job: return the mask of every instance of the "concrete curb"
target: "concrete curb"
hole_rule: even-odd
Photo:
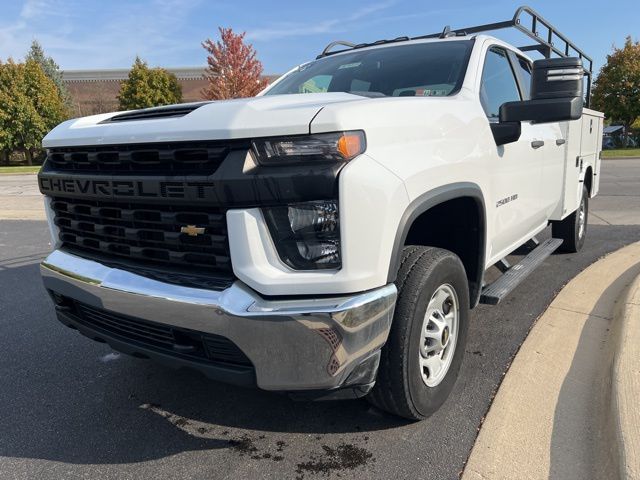
[[[511,479],[573,479],[618,478],[626,474],[628,478],[636,478],[640,439],[637,407],[640,389],[639,367],[640,331],[637,311],[626,306],[640,309],[638,297],[625,294],[640,274],[640,241],[610,254],[584,270],[562,289],[546,311],[538,320],[518,352],[499,389],[483,424],[463,474],[463,480]]]
[[[615,452],[621,478],[630,479],[640,479],[640,412],[637,407],[640,400],[640,276],[638,276],[628,289],[619,305],[612,333],[615,351],[613,356],[612,375],[612,387],[610,407],[610,417],[613,428],[613,440],[616,446]]]

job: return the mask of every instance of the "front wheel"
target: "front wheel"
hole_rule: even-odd
[[[562,244],[558,249],[563,252],[574,253],[580,251],[584,244],[586,238],[588,217],[589,195],[587,188],[583,186],[581,201],[577,210],[563,220],[552,224],[552,236],[563,240]]]
[[[467,336],[469,312],[469,291],[465,270],[459,258],[450,251],[432,247],[406,246],[396,281],[398,296],[392,327],[388,340],[383,348],[376,383],[367,399],[379,408],[396,415],[413,420],[423,419],[434,413],[446,399],[454,386],[463,357]]]

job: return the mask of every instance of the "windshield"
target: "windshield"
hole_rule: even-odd
[[[374,96],[447,96],[457,92],[461,86],[472,46],[472,40],[462,40],[399,45],[390,47],[354,51],[349,53],[326,57],[306,64],[288,75],[265,93],[265,95],[311,93],[332,92],[343,92]]]

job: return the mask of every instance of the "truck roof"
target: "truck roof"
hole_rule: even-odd
[[[593,60],[550,23],[534,10],[527,6],[521,6],[516,11],[512,18],[505,21],[462,28],[454,30],[447,26],[440,32],[415,37],[403,36],[392,39],[378,40],[374,42],[356,44],[341,40],[332,42],[318,55],[317,59],[358,49],[393,45],[419,41],[453,41],[472,38],[481,33],[512,28],[516,29],[534,41],[534,44],[517,47],[522,52],[537,51],[549,59],[553,54],[563,57],[578,56],[583,62],[584,72],[588,79],[586,97],[590,99],[593,64]],[[338,46],[345,47],[338,50],[332,50]]]

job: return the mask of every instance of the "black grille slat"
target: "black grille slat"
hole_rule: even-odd
[[[101,326],[121,335],[126,336],[138,337],[140,339],[145,339],[172,347],[173,343],[173,337],[164,337],[142,329],[136,329],[126,325],[122,325],[108,319],[89,312],[83,312],[85,319],[97,326]]]
[[[47,153],[47,162],[55,171],[94,172],[113,174],[164,175],[183,174],[211,175],[215,172],[232,148],[237,148],[233,142],[189,142],[185,144],[175,143],[145,144],[129,144],[114,146],[60,147],[49,149]]]
[[[142,323],[139,321],[130,320],[123,316],[118,317],[118,323],[143,332],[151,332],[156,335],[164,337],[168,341],[173,341],[173,336],[171,332],[171,328],[164,326],[160,324],[156,325],[152,325],[151,323]],[[88,305],[77,303],[79,309],[80,309],[84,312],[89,313],[103,319],[109,319],[111,318],[107,311],[92,307]]]
[[[148,248],[166,248],[167,241],[177,243],[176,250],[180,253],[196,252],[196,247],[203,247],[207,249],[199,253],[218,253],[219,257],[227,256],[225,249],[225,237],[216,235],[196,237],[190,237],[184,234],[143,229],[139,230],[131,229],[125,229],[124,234],[120,234],[123,229],[107,225],[92,225],[93,230],[84,229],[71,226],[59,219],[55,224],[64,228],[64,233],[69,233],[80,237],[104,241],[111,243],[125,243]],[[163,238],[152,238],[147,234],[162,234]],[[210,252],[207,246],[211,248]]]
[[[151,341],[168,345],[172,345],[173,336],[164,337],[157,335],[143,329],[134,329],[127,325],[120,324],[116,321],[112,321],[108,318],[96,314],[96,313],[79,309],[82,316],[85,321],[99,327],[105,328],[121,335],[145,338]]]
[[[163,223],[181,221],[184,222],[196,220],[200,222],[206,219],[208,223],[212,223],[216,222],[222,224],[224,220],[224,213],[212,213],[208,207],[205,211],[183,211],[185,207],[178,207],[169,211],[158,211],[156,206],[146,209],[142,207],[132,210],[126,207],[127,203],[120,203],[116,205],[108,206],[95,206],[90,202],[86,202],[79,207],[71,203],[72,210],[80,210],[90,208],[88,215],[93,216],[98,215],[118,219],[123,215],[129,218],[133,218],[135,213],[139,216],[143,213],[158,213],[160,216],[158,220],[150,220],[148,217],[143,220],[150,223]],[[69,208],[69,200],[55,197],[53,200],[53,207],[57,210],[63,212]]]
[[[241,350],[233,343],[222,337],[208,336],[204,338],[204,346],[209,356],[214,356],[222,361],[230,363],[237,363],[250,362],[249,361]]]
[[[178,263],[203,267],[214,267],[218,270],[230,270],[227,257],[199,253],[187,252],[174,252],[164,249],[147,246],[141,247],[131,246],[121,242],[113,241],[103,241],[93,238],[79,235],[72,233],[66,233],[61,235],[67,247],[71,243],[84,248],[94,250],[97,252],[107,252],[124,257],[145,260],[155,261],[168,264]]]
[[[206,263],[215,264],[221,269],[227,270],[227,264],[223,258],[212,255],[197,254],[180,252],[169,252],[163,249],[148,247],[132,247],[123,243],[111,242],[104,242],[94,239],[71,234],[65,237],[65,242],[73,242],[85,249],[93,250],[97,253],[106,252],[123,257],[132,258],[170,265],[178,263],[188,266],[190,265],[199,266]]]
[[[58,294],[54,294],[59,305],[65,305],[79,322],[94,330],[115,336],[153,348],[175,356],[188,357],[202,361],[242,367],[252,367],[250,360],[232,341],[222,336],[189,330],[127,316],[69,299]],[[184,350],[184,345],[193,347],[189,353]],[[176,345],[182,348],[176,349]]]
[[[91,230],[73,225],[77,221],[70,221],[64,218],[56,219],[56,225],[64,228],[64,232],[91,239],[104,240],[115,243],[121,242],[134,243],[138,246],[152,248],[157,247],[164,248],[169,241],[177,244],[177,250],[186,253],[195,251],[195,247],[211,247],[213,253],[217,253],[221,256],[226,256],[226,237],[222,235],[214,235],[214,234],[192,237],[181,233],[158,230],[125,228],[109,225],[91,224]],[[208,250],[199,253],[209,253]],[[84,225],[89,222],[80,222]]]
[[[95,325],[110,329],[115,333],[125,336],[139,337],[137,339],[146,339],[171,347],[174,342],[173,336],[169,334],[165,336],[157,334],[152,331],[141,328],[135,328],[128,324],[119,323],[104,315],[101,315],[95,312],[88,311],[82,310],[82,314],[86,321]]]
[[[169,232],[174,231],[169,229],[171,224],[175,224],[188,225],[192,224],[201,225],[207,225],[211,228],[216,229],[222,229],[224,225],[222,220],[215,220],[210,214],[208,222],[196,222],[182,221],[170,215],[164,216],[162,222],[152,222],[148,220],[137,220],[134,218],[132,210],[123,210],[120,218],[104,216],[99,213],[95,213],[90,215],[78,214],[72,214],[64,210],[60,210],[54,206],[54,210],[58,213],[58,218],[74,219],[91,221],[97,217],[101,217],[105,225],[109,225],[115,227],[125,227],[133,221],[141,225],[140,228],[154,229]]]
[[[151,205],[82,199],[54,197],[51,204],[55,214],[54,223],[58,226],[63,246],[71,250],[89,251],[113,255],[133,261],[140,261],[169,266],[196,267],[211,272],[232,272],[224,212],[210,207],[191,207],[163,205]],[[194,225],[206,231],[193,237],[181,232],[181,226]]]

